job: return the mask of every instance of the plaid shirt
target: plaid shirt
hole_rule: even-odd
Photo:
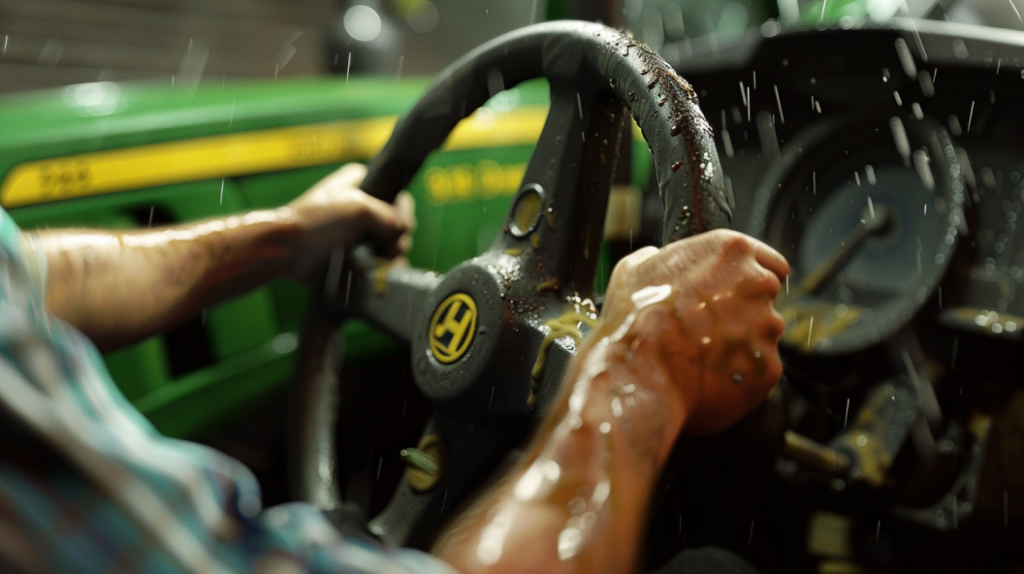
[[[408,549],[394,550],[340,537],[320,512],[306,504],[292,503],[262,511],[259,486],[249,470],[236,460],[207,447],[162,436],[128,402],[113,383],[97,350],[83,334],[44,311],[46,263],[43,251],[25,243],[16,224],[0,208],[0,571],[28,572],[265,573],[454,573],[453,569],[429,555]]]

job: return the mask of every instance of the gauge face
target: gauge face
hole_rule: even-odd
[[[948,266],[961,218],[962,185],[957,178],[959,168],[943,156],[937,139],[923,134],[915,142],[914,161],[904,161],[888,133],[850,126],[842,136],[833,136],[834,143],[796,142],[792,146],[816,151],[806,154],[790,149],[793,160],[769,177],[762,189],[776,189],[766,200],[762,237],[790,261],[791,273],[776,306],[787,322],[782,346],[808,353],[838,354],[863,350],[886,339],[913,317],[938,285]]]

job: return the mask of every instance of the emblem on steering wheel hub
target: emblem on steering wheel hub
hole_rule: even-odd
[[[473,339],[476,328],[478,312],[475,301],[467,293],[455,293],[446,298],[436,309],[431,320],[429,328],[429,345],[434,356],[440,363],[449,364],[453,363],[461,358],[469,347]]]

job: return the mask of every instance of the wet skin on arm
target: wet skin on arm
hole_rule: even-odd
[[[203,309],[285,274],[305,279],[337,246],[348,247],[361,240],[370,240],[382,255],[394,257],[408,248],[412,217],[411,197],[402,194],[393,206],[368,195],[357,189],[367,170],[363,165],[350,164],[329,175],[287,206],[169,227],[118,232],[102,230],[45,230],[26,232],[27,238],[44,251],[48,261],[47,306],[51,312],[88,335],[101,350],[111,350],[166,330]]]
[[[785,324],[772,305],[789,268],[783,257],[765,244],[732,231],[714,231],[658,249],[648,248],[626,257],[615,269],[605,304],[603,321],[580,352],[570,372],[563,393],[518,467],[464,514],[440,540],[435,552],[466,573],[534,571],[555,572],[634,572],[637,566],[640,542],[652,490],[679,434],[709,434],[728,427],[763,401],[783,370],[776,346]]]

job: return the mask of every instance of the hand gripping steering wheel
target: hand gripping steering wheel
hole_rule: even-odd
[[[337,412],[336,332],[346,317],[362,317],[409,345],[416,385],[435,407],[419,447],[402,452],[410,463],[388,508],[370,522],[370,530],[390,545],[424,546],[444,510],[452,507],[494,469],[509,446],[522,439],[559,393],[560,382],[580,340],[580,324],[589,320],[579,301],[591,298],[605,215],[627,109],[632,113],[652,151],[660,195],[665,205],[663,243],[729,224],[731,218],[711,129],[699,110],[695,93],[662,58],[624,33],[596,24],[564,21],[534,25],[503,35],[481,46],[442,71],[422,99],[397,125],[391,138],[370,167],[362,188],[372,195],[391,202],[456,125],[493,95],[488,79],[500,74],[504,88],[541,75],[549,80],[551,99],[549,115],[499,236],[487,252],[454,268],[445,276],[418,269],[362,268],[349,256],[344,269],[333,259],[324,282],[316,284],[300,344],[293,393],[290,472],[295,496],[328,511],[341,505],[334,473],[334,436]]]

